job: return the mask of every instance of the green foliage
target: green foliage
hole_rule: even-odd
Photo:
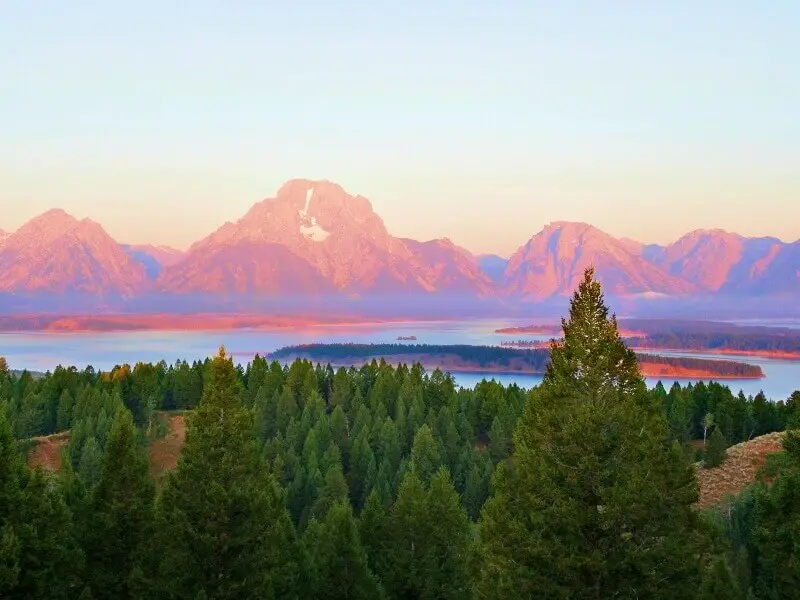
[[[338,503],[332,506],[320,527],[310,527],[306,533],[307,543],[315,569],[316,583],[314,597],[323,600],[379,600],[384,597],[384,593],[374,574],[369,570],[366,552],[361,545],[358,528],[349,503]]]
[[[704,574],[701,588],[699,596],[701,600],[746,600],[746,593],[741,588],[732,570],[724,558],[716,558],[707,568]]]
[[[785,453],[770,459],[763,472],[775,485],[759,484],[714,511],[696,512],[689,508],[698,495],[687,450],[708,432],[710,449],[720,436],[735,443],[800,421],[800,392],[778,404],[736,393],[714,382],[645,390],[633,354],[621,342],[597,284],[588,275],[573,301],[563,343],[524,355],[547,372],[543,386],[532,391],[484,380],[473,389],[457,389],[450,374],[376,359],[358,368],[337,368],[298,359],[288,366],[256,356],[247,366],[235,366],[225,354],[193,363],[121,365],[109,372],[60,367],[42,377],[0,369],[0,598],[134,598],[464,598],[766,598],[788,597],[797,585],[797,441],[787,436]],[[165,420],[156,410],[187,410],[189,428],[178,468],[166,477],[157,499],[148,471],[145,444],[162,436]],[[39,443],[36,437],[70,428],[59,476],[31,472],[20,457]],[[464,347],[470,359],[495,361],[519,355]]]
[[[470,594],[467,565],[470,534],[468,518],[446,470],[441,468],[427,486],[413,468],[406,472],[395,502],[389,511],[385,513],[377,495],[371,495],[362,516],[361,532],[369,542],[370,558],[390,598],[468,598]]]
[[[211,365],[210,377],[200,405],[190,419],[184,448],[176,471],[169,475],[158,503],[155,588],[161,597],[193,598],[202,593],[211,598],[273,597],[282,598],[299,597],[301,580],[304,572],[301,553],[279,489],[260,457],[253,437],[250,413],[240,403],[239,384],[233,364],[222,349]]]
[[[514,452],[509,466],[498,469],[494,482],[495,494],[482,511],[479,529],[479,558],[476,562],[476,595],[480,598],[562,597],[579,598],[639,597],[656,598],[689,598],[699,583],[707,547],[705,532],[690,505],[698,498],[693,470],[680,449],[669,444],[663,408],[647,393],[633,353],[621,342],[614,316],[609,319],[600,288],[589,269],[572,300],[569,320],[563,321],[564,342],[553,342],[551,360],[542,386],[532,394],[514,436]]]
[[[71,517],[58,486],[51,483],[41,471],[29,471],[21,461],[11,430],[2,411],[0,411],[0,590],[3,598],[68,598],[73,594],[82,571],[82,556],[74,538]]]
[[[800,587],[800,564],[797,559],[800,546],[800,432],[794,430],[787,433],[784,442],[784,448],[791,462],[785,470],[780,473],[771,487],[760,486],[756,493],[754,519],[752,533],[752,555],[754,563],[754,588],[760,598],[792,598]]]
[[[705,468],[713,468],[719,466],[724,462],[728,445],[720,427],[715,427],[708,441],[705,454],[704,465]]]
[[[148,550],[147,544],[151,541],[153,513],[154,485],[148,474],[148,462],[137,443],[135,427],[130,413],[126,408],[118,412],[108,436],[102,461],[99,480],[93,491],[89,507],[91,526],[87,528],[84,544],[87,562],[87,579],[96,598],[136,598],[137,594],[131,587],[131,579],[142,558],[142,553]]]

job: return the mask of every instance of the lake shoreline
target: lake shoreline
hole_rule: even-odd
[[[738,357],[745,357],[793,361],[800,361],[800,352],[789,352],[762,350],[739,350],[714,348],[698,349],[689,349],[673,347],[660,347],[636,345],[628,347],[633,351],[654,354],[661,352],[697,355],[709,354],[729,356],[733,358]],[[551,342],[547,341],[515,342],[500,342],[501,347],[524,349],[544,349],[549,348]]]
[[[433,370],[438,369],[442,371],[453,373],[519,375],[544,375],[544,371],[527,368],[512,369],[505,366],[490,366],[471,364],[467,361],[422,355],[395,355],[335,358],[320,356],[311,356],[302,352],[280,357],[280,363],[290,363],[299,358],[322,364],[330,364],[332,368],[348,368],[352,366],[359,367],[383,359],[387,364],[396,365],[401,363],[409,365],[419,362],[427,369]],[[695,380],[699,379],[720,380],[762,380],[766,375],[757,376],[737,375],[719,375],[707,370],[679,367],[657,363],[640,363],[640,370],[644,378],[663,378],[673,380]]]
[[[692,354],[709,354],[722,355],[734,357],[747,357],[793,361],[800,361],[800,352],[789,352],[761,350],[739,350],[712,348],[702,349],[691,349],[675,348],[640,346],[630,346],[631,350],[639,352],[655,353],[662,352]]]
[[[0,334],[44,333],[49,334],[90,334],[140,332],[264,331],[281,331],[319,327],[377,327],[400,324],[450,322],[441,318],[426,320],[418,318],[384,318],[377,320],[371,317],[345,316],[332,316],[326,317],[314,316],[201,313],[188,315],[162,314],[72,315],[0,315]]]

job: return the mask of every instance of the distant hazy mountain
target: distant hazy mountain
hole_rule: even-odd
[[[108,294],[130,295],[140,289],[147,279],[144,267],[132,258],[96,223],[87,219],[79,221],[61,210],[51,210],[33,219],[5,239],[0,249],[0,292],[48,292],[52,293],[81,292],[101,295]]]
[[[681,295],[690,294],[695,288],[689,281],[669,275],[642,257],[635,248],[585,223],[556,222],[550,224],[523,246],[510,258],[503,277],[506,293],[541,300],[557,295],[570,294],[576,287],[584,270],[593,264],[608,295],[637,295],[648,294]]]
[[[504,273],[508,263],[508,259],[492,254],[484,254],[476,257],[478,266],[481,270],[493,283],[498,284],[502,282]]]
[[[149,279],[155,279],[165,267],[175,265],[185,258],[186,253],[168,246],[158,245],[125,245],[121,247],[135,260],[139,262],[145,267],[147,275]]]
[[[667,246],[649,245],[625,238],[618,239],[586,223],[554,222],[536,234],[507,260],[495,255],[475,256],[447,239],[420,241],[393,237],[365,197],[350,195],[338,185],[327,181],[292,180],[283,185],[274,197],[259,202],[235,223],[226,223],[184,252],[162,246],[117,244],[96,222],[81,220],[55,209],[33,219],[11,235],[0,231],[0,309],[25,311],[27,298],[35,295],[41,305],[79,309],[88,297],[132,297],[139,306],[160,308],[222,305],[228,310],[259,305],[252,299],[318,297],[397,299],[400,294],[422,311],[431,295],[462,301],[493,299],[494,306],[505,306],[513,300],[540,301],[562,299],[573,291],[585,267],[594,265],[608,295],[628,299],[668,298],[684,304],[697,297],[731,298],[800,293],[800,242],[788,244],[774,238],[748,238],[719,230],[691,232]]]
[[[691,282],[700,290],[707,292],[715,292],[725,289],[738,288],[746,284],[755,274],[754,267],[774,253],[783,245],[779,240],[770,238],[750,239],[721,230],[700,230],[691,232],[664,248],[653,257],[653,263],[671,274]]]

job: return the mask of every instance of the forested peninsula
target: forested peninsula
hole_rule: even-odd
[[[458,372],[544,374],[550,357],[550,350],[545,348],[531,349],[472,345],[386,344],[351,344],[334,343],[286,346],[270,354],[271,358],[278,360],[303,359],[340,366],[355,366],[381,359],[390,364],[419,362],[427,368]],[[762,378],[764,374],[760,366],[725,360],[714,360],[691,357],[670,357],[639,353],[637,357],[642,374],[647,377],[733,379]]]
[[[758,325],[739,325],[734,323],[707,321],[692,321],[661,319],[623,319],[619,321],[621,335],[629,346],[637,350],[672,350],[762,357],[793,360],[800,360],[800,330],[790,328]],[[547,324],[541,325],[533,324],[524,326],[496,329],[494,333],[505,334],[560,336],[560,329],[555,325]],[[544,347],[548,342],[522,339],[500,342],[504,345],[529,348]]]

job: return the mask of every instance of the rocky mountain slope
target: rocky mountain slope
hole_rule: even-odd
[[[618,239],[586,223],[552,222],[518,249],[508,260],[494,255],[475,256],[447,239],[420,241],[393,236],[365,197],[350,194],[334,182],[297,179],[285,183],[274,196],[257,203],[237,221],[226,223],[184,252],[163,246],[119,244],[91,219],[78,220],[60,210],[52,210],[31,220],[12,235],[0,232],[0,295],[69,294],[165,297],[190,295],[194,297],[345,294],[351,297],[446,294],[472,298],[544,300],[570,295],[585,267],[594,265],[608,295],[629,298],[800,294],[800,242],[785,243],[773,238],[747,238],[720,230],[692,231],[668,246],[648,245],[629,239]]]
[[[100,225],[88,219],[78,220],[61,210],[51,210],[33,219],[3,241],[0,251],[0,292],[47,292],[51,293],[82,292],[101,295],[108,294],[131,295],[142,288],[147,279],[145,269],[141,264],[129,256],[103,229]]]

